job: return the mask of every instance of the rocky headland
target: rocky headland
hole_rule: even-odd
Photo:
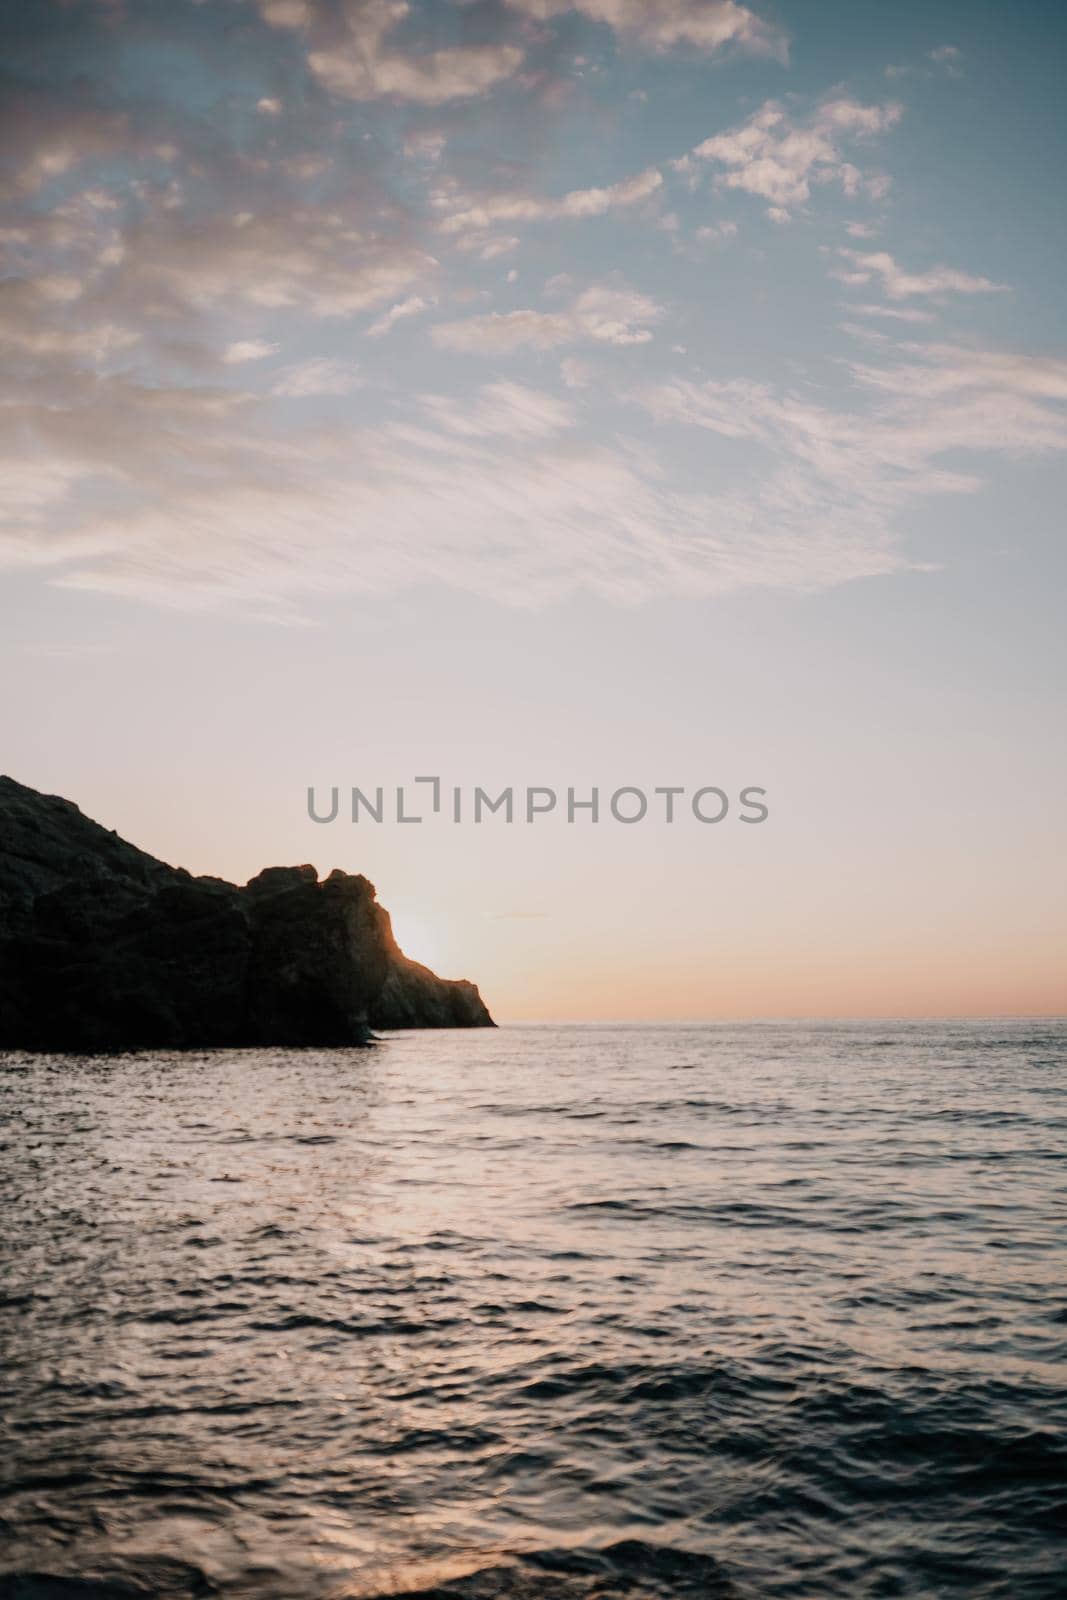
[[[403,955],[393,936],[390,920],[366,877],[334,870],[321,882],[313,866],[268,867],[243,887],[212,877],[196,877],[153,858],[86,817],[73,803],[0,777],[0,1048],[89,1052],[133,1049],[273,1045],[341,1046],[366,1042],[374,1029],[493,1026],[474,983],[445,980]]]

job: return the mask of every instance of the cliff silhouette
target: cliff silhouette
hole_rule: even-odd
[[[341,1046],[365,1043],[375,1028],[494,1026],[475,984],[445,980],[402,954],[393,935],[390,919],[367,878],[335,870],[320,882],[313,866],[268,867],[244,886],[191,874],[155,859],[88,818],[73,803],[0,777],[0,1048],[86,1052],[149,1048],[279,1045]]]

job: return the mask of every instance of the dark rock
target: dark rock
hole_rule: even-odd
[[[492,1020],[472,983],[445,981],[403,956],[368,879],[336,870],[321,883],[313,866],[267,868],[242,888],[212,877],[197,878],[156,860],[85,817],[73,804],[0,777],[0,1048],[79,1051],[277,1044],[330,1046],[365,1042],[375,1027],[492,1026]]]

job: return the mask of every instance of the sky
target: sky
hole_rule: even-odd
[[[81,808],[163,859],[241,882],[269,862],[366,872],[413,956],[474,979],[501,1020],[1047,1014],[1067,1012],[1063,595],[1067,362],[1062,313],[1065,13],[1060,4],[844,0],[133,0],[0,2],[0,768]],[[422,823],[349,821],[348,791],[401,786]],[[517,819],[469,820],[474,787],[516,793]],[[616,822],[608,800],[623,785],[650,796],[641,822]],[[699,822],[689,797],[714,785],[731,801],[721,823]],[[307,788],[343,799],[333,824],[308,817]],[[746,824],[737,798],[747,785],[765,790],[766,821]],[[528,787],[553,788],[557,809],[524,821]],[[672,824],[656,788],[685,789]],[[439,776],[447,803],[431,812],[427,775]],[[567,790],[602,807],[567,816]],[[464,821],[451,821],[452,788],[467,796]]]

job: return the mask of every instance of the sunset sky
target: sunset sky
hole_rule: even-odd
[[[241,881],[273,861],[366,871],[413,955],[478,982],[499,1019],[1058,1013],[1067,1011],[1063,549],[1067,383],[1063,307],[1066,12],[1060,3],[660,0],[26,0],[3,6],[0,81],[0,597],[3,709],[0,771],[55,793],[168,861]],[[314,825],[305,790],[396,785],[422,774],[483,788],[764,787],[766,824],[523,822]]]

